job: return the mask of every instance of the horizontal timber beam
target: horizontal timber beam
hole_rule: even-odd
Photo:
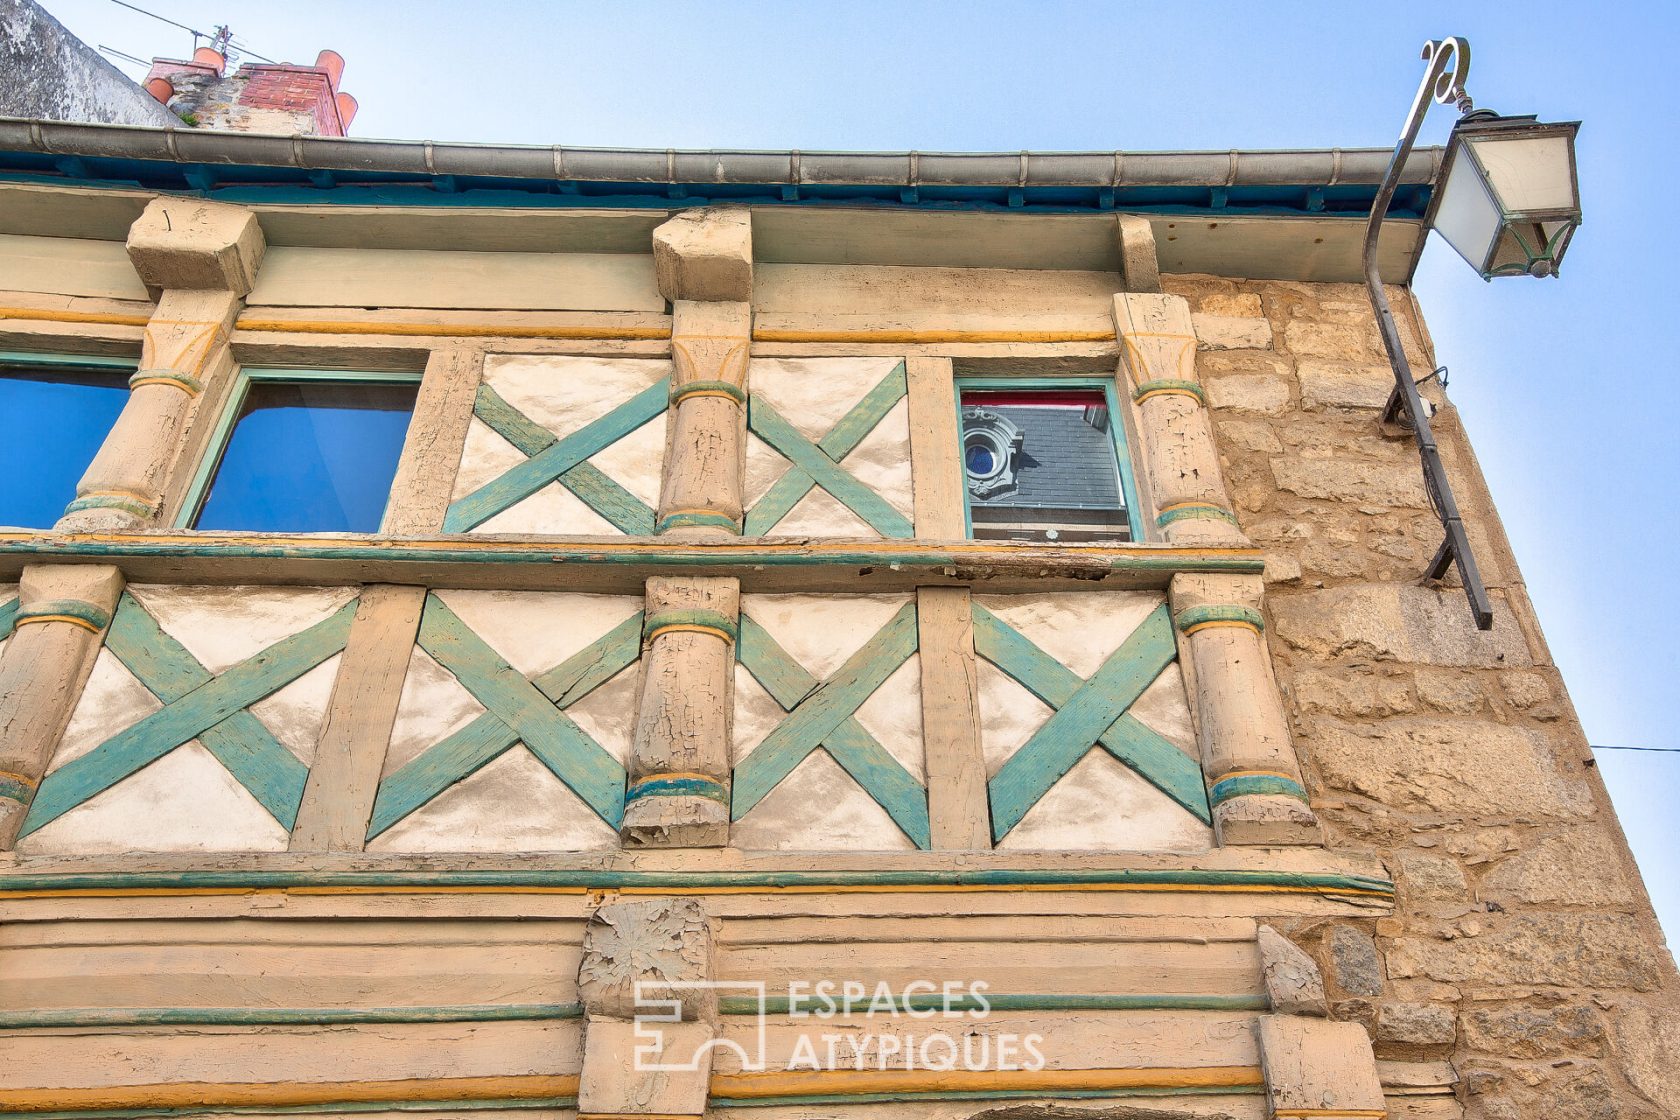
[[[219,533],[161,531],[134,533],[51,533],[0,530],[0,578],[15,578],[25,565],[41,563],[97,563],[118,565],[131,582],[296,585],[386,583],[462,588],[638,593],[648,577],[671,573],[736,577],[747,591],[831,590],[869,593],[929,586],[978,586],[994,592],[1037,592],[1069,588],[1162,589],[1179,573],[1259,574],[1265,558],[1256,548],[1015,544],[967,541],[904,542],[879,539],[752,538],[677,543],[663,538],[544,538],[480,535],[409,537]]]

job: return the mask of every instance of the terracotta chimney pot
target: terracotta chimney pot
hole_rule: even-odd
[[[358,111],[358,102],[350,93],[341,92],[336,95],[336,104],[340,120],[341,128],[347,133],[351,123]]]
[[[145,85],[146,90],[159,102],[166,105],[175,91],[172,83],[165,77],[153,77],[148,80]]]
[[[211,47],[200,47],[195,50],[191,60],[193,64],[212,68],[219,77],[225,71],[226,59],[224,55]]]
[[[345,61],[341,55],[331,49],[325,49],[319,52],[315,63],[315,67],[326,71],[330,85],[336,91],[342,76]]]

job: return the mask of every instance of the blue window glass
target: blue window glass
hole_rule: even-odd
[[[4,436],[0,440],[0,525],[30,528],[51,528],[75,497],[75,488],[128,399],[127,377],[132,370],[15,361],[0,363],[0,423],[4,423]]]
[[[194,522],[194,528],[289,532],[376,532],[380,526],[415,400],[417,384],[374,381],[273,380],[253,375]]]

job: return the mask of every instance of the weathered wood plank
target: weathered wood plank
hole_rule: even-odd
[[[916,651],[915,604],[906,604],[889,622],[826,681],[821,684],[738,765],[735,771],[733,813],[736,819],[744,815],[863,703],[874,691]]]
[[[849,713],[819,744],[888,812],[898,826],[922,849],[931,846],[926,792],[904,769]],[[742,615],[737,655],[746,668],[784,709],[792,712],[821,685],[748,615]]]
[[[25,566],[38,563],[118,564],[133,582],[318,586],[348,583],[390,583],[444,587],[638,594],[649,576],[675,573],[739,577],[745,591],[834,591],[872,593],[983,583],[993,593],[1166,588],[1175,573],[1260,574],[1265,554],[1256,548],[1154,545],[1046,545],[958,540],[901,541],[866,538],[673,541],[667,538],[482,536],[367,537],[362,535],[217,533],[176,531],[82,534],[0,530],[0,578],[16,576]]]
[[[371,841],[451,786],[468,777],[495,759],[519,741],[519,734],[493,714],[485,713],[434,745],[390,775],[380,784],[367,827],[365,840]]]
[[[912,477],[917,538],[960,538],[966,535],[964,477],[953,364],[948,357],[914,357],[907,359]]]
[[[986,766],[980,743],[976,659],[969,590],[954,588],[922,588],[918,593],[918,627],[923,706],[922,718],[932,847],[948,849],[990,848],[991,842]]]
[[[902,538],[914,537],[914,530],[910,522],[884,499],[837,465],[761,397],[753,396],[749,402],[749,426],[752,431],[834,497],[884,536]]]
[[[603,416],[565,437],[507,472],[450,505],[444,521],[444,532],[465,532],[538,491],[559,476],[666,411],[670,388],[669,378],[662,379]]]
[[[518,742],[519,734],[492,713],[484,713],[456,732],[433,745],[385,779],[380,786],[367,830],[367,840],[373,839],[455,783],[468,777]],[[638,612],[592,644],[531,681],[535,686],[561,709],[578,700],[635,662],[640,652],[643,614]]]
[[[36,830],[179,746],[288,684],[343,649],[356,605],[349,603],[319,623],[256,654],[64,766],[44,779],[24,826],[24,833]]]
[[[473,347],[456,345],[433,350],[428,357],[404,446],[392,483],[391,497],[382,522],[383,532],[395,534],[418,534],[434,532],[441,526],[458,469],[473,410],[474,391],[479,380],[484,354]]]
[[[1207,824],[1211,820],[1201,765],[1130,714],[1121,715],[1097,741],[1120,760]],[[1051,707],[1059,708],[1076,693],[1083,683],[1077,675],[1037,648],[1031,642],[986,609],[976,604],[973,608],[976,645],[979,653]]]
[[[265,725],[248,711],[240,711],[198,734],[199,741],[278,821],[290,829],[295,821],[309,769],[275,738]],[[215,678],[175,639],[162,630],[138,602],[124,592],[106,638],[110,650],[144,686],[166,704],[176,702]]]
[[[817,447],[836,464],[855,449],[905,395],[907,388],[904,364],[900,363],[868,393],[817,443]],[[775,526],[817,484],[811,475],[794,464],[772,485],[748,513],[744,535],[761,535]]]
[[[622,816],[625,773],[621,765],[523,676],[511,667],[453,613],[439,597],[430,595],[420,625],[420,646],[449,671],[490,711],[503,718],[525,744],[546,766],[615,829]]]
[[[1054,784],[1064,776],[1176,656],[1176,643],[1169,614],[1164,604],[1156,609],[1105,663],[1004,764],[990,782],[994,839],[1001,839]]]
[[[425,599],[425,589],[377,584],[363,589],[334,685],[327,713],[289,846],[294,850],[333,850],[356,851],[362,850]]]

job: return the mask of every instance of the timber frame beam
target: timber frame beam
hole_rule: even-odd
[[[132,582],[300,585],[386,583],[464,588],[640,593],[647,577],[672,574],[737,577],[744,591],[905,591],[926,586],[980,586],[997,593],[1076,589],[1165,590],[1175,575],[1190,573],[1258,575],[1264,567],[1264,550],[1251,547],[1157,545],[1047,545],[961,540],[903,541],[874,538],[739,538],[680,544],[660,537],[543,537],[488,535],[379,536],[222,533],[169,530],[129,533],[45,533],[0,530],[0,579],[13,578],[28,564],[116,564]]]

